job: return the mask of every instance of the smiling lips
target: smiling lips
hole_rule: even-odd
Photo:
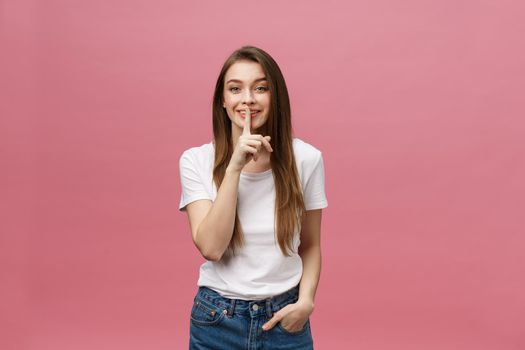
[[[250,115],[252,116],[252,117],[257,115],[260,111],[258,110],[254,111],[251,111]],[[243,117],[247,116],[246,115],[245,111],[236,111]]]

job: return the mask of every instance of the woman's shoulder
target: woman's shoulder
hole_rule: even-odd
[[[189,154],[196,155],[200,153],[201,154],[209,153],[213,148],[213,141],[210,141],[210,142],[195,146],[190,147],[184,150],[182,154]]]
[[[295,137],[293,139],[294,156],[299,160],[314,161],[321,157],[322,153],[320,149],[313,145],[299,138]]]
[[[213,157],[214,148],[213,141],[202,144],[198,146],[193,146],[183,151],[180,157],[180,160],[186,159],[190,159],[197,162],[202,163],[200,162],[206,163],[209,159],[211,155]]]

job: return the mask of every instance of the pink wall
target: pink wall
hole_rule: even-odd
[[[228,54],[245,43],[259,46],[275,57],[286,77],[291,97],[296,135],[324,151],[329,206],[323,213],[323,271],[311,321],[316,349],[390,350],[525,349],[525,203],[524,40],[523,2],[515,1],[301,1],[230,2],[118,1],[3,0],[0,4],[0,200],[0,348],[8,350],[187,349],[190,304],[196,291],[198,267],[203,261],[193,245],[186,216],[177,210],[180,193],[178,158],[185,149],[211,140],[211,96],[218,71]]]

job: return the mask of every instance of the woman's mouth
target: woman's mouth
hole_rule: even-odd
[[[250,116],[251,114],[251,117],[257,116],[260,112],[261,111],[251,111]],[[245,111],[237,111],[240,115],[241,117],[245,118],[246,114]]]

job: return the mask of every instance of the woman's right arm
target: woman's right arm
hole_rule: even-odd
[[[252,135],[250,130],[251,124],[250,108],[246,108],[246,114],[243,132],[237,141],[231,158],[226,170],[223,180],[217,192],[216,198],[213,203],[209,200],[200,200],[190,203],[187,207],[193,239],[195,244],[205,259],[215,261],[219,261],[226,250],[229,244],[233,234],[237,204],[238,189],[241,171],[246,164],[252,159],[256,160],[261,147],[265,147],[270,152],[274,152],[269,142],[271,138],[270,136]]]
[[[188,204],[187,211],[192,229],[193,241],[205,259],[213,261],[218,261],[226,250],[232,237],[234,227],[236,211],[239,181],[241,171],[228,166],[214,202],[207,200],[199,200]]]

